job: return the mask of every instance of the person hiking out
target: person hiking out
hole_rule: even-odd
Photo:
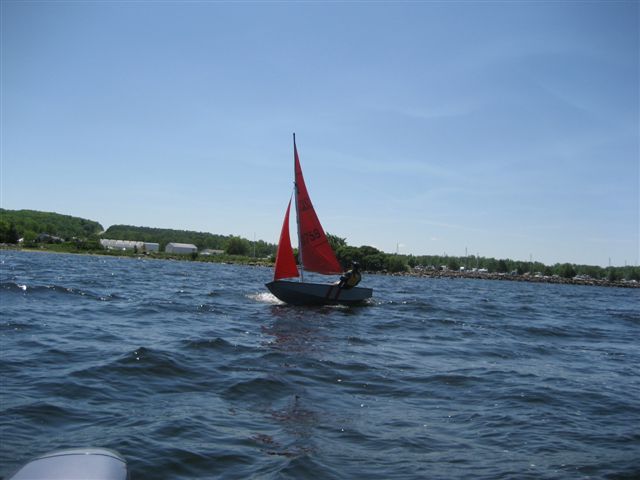
[[[355,287],[361,280],[362,276],[360,272],[360,267],[358,262],[352,261],[352,268],[341,276],[338,284],[339,288],[349,289]]]

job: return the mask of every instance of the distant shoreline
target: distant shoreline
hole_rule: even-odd
[[[418,278],[480,279],[485,280],[522,282],[533,283],[556,284],[590,286],[595,286],[621,288],[640,288],[640,282],[627,281],[623,280],[617,281],[611,281],[604,279],[584,279],[566,278],[554,276],[514,275],[503,273],[476,272],[470,271],[459,272],[457,271],[432,271],[426,270],[417,272],[416,271],[395,273],[389,273],[386,275],[397,276],[402,276]]]
[[[640,288],[640,282],[622,280],[614,281],[603,279],[587,279],[565,278],[556,276],[520,275],[472,271],[432,270],[414,270],[405,272],[364,272],[368,275],[378,275],[420,278],[474,279],[500,281],[509,281],[534,283],[608,287],[613,288]],[[79,255],[105,256],[135,259],[164,260],[242,265],[257,267],[273,268],[273,263],[263,260],[244,257],[237,259],[211,257],[193,259],[185,255],[160,256],[140,254],[123,254],[119,252],[101,251],[57,251],[53,250],[24,248],[7,245],[0,245],[0,250],[24,251],[28,252],[62,254]]]

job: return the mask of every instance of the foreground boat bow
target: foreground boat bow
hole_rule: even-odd
[[[7,479],[9,480],[126,480],[130,478],[126,460],[117,452],[103,448],[74,448],[70,449],[49,452],[30,461]]]

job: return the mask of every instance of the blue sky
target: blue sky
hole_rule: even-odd
[[[638,1],[566,2],[72,2],[2,1],[2,125],[0,205],[4,208],[51,211],[93,219],[106,226],[122,224],[206,231],[276,241],[291,190],[293,170],[291,133],[295,131],[307,185],[324,228],[355,245],[372,245],[384,251],[419,254],[479,255],[500,258],[607,265],[639,264],[640,9]]]

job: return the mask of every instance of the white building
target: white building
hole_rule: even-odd
[[[172,243],[174,242],[166,244],[165,251],[167,253],[187,254],[197,253],[197,247],[192,244]]]
[[[159,243],[149,242],[144,242],[144,248],[146,252],[159,252]]]
[[[123,240],[101,239],[100,243],[104,248],[112,250],[136,250],[141,253],[144,252],[159,252],[159,244],[157,243],[134,241]]]
[[[114,250],[132,250],[136,248],[141,249],[144,242],[131,241],[125,240],[101,239],[100,242],[103,247],[107,249]]]
[[[201,250],[200,254],[206,256],[217,255],[221,255],[225,253],[225,251],[224,250],[214,249],[206,249],[202,251]]]

